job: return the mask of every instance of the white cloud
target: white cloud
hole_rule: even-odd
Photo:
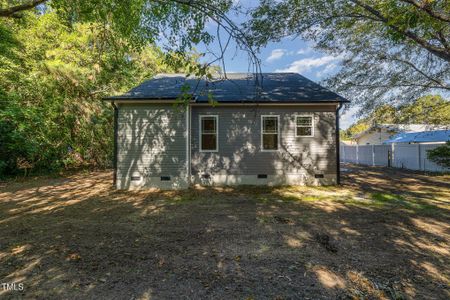
[[[337,68],[337,64],[335,63],[331,63],[327,65],[326,66],[323,70],[316,72],[316,77],[319,78],[325,77],[325,76],[330,74],[331,73]]]
[[[341,59],[341,57],[331,56],[323,56],[319,58],[306,58],[294,61],[287,68],[274,70],[276,71],[274,72],[290,72],[301,73],[309,71],[314,68],[316,68],[324,66],[335,62]]]
[[[305,48],[299,49],[297,52],[297,54],[301,55],[310,53],[310,51],[311,53],[313,49],[309,46],[308,46]]]
[[[282,58],[280,57],[282,57],[286,54],[286,50],[284,49],[273,49],[269,57],[265,60],[269,62]]]

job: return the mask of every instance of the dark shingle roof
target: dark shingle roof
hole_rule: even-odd
[[[279,102],[283,103],[302,102],[347,102],[349,101],[340,96],[306,78],[296,73],[262,73],[262,80],[261,77],[258,85],[254,79],[254,75],[245,73],[227,73],[227,79],[215,79],[211,81],[201,80],[192,77],[187,78],[182,74],[159,74],[152,79],[144,82],[123,95],[108,97],[104,100],[123,100],[127,99],[138,100],[145,100],[149,99],[158,100],[169,100],[176,99],[179,95],[183,93],[182,88],[183,84],[188,84],[190,88],[189,92],[194,96],[195,101],[200,103],[208,101],[208,93],[212,94],[214,100],[219,102],[228,103],[255,102],[262,103]]]

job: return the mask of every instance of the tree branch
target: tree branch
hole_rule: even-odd
[[[437,79],[430,76],[421,70],[419,68],[409,61],[398,58],[392,56],[388,57],[393,60],[407,65],[414,69],[417,72],[430,81],[434,82],[435,83],[439,86],[444,89],[450,89],[450,86],[447,85],[443,82]]]
[[[0,17],[16,17],[15,14],[22,11],[26,10],[31,9],[43,3],[49,1],[47,0],[33,0],[29,2],[28,2],[18,5],[10,7],[0,9]]]
[[[392,24],[388,18],[382,15],[382,13],[371,6],[366,4],[359,0],[350,0],[350,1],[364,9],[376,17],[380,21],[390,28],[415,42],[434,55],[450,63],[450,52],[445,49],[446,48],[437,47],[431,44],[427,41],[421,38],[414,33],[408,30],[404,30],[395,25]]]
[[[204,13],[226,31],[237,43],[240,47],[248,53],[249,57],[254,68],[254,72],[253,72],[255,76],[256,86],[261,86],[260,78],[261,70],[260,61],[247,36],[230,18],[219,9],[213,5],[210,4],[206,1],[184,0],[169,0],[175,3],[188,6]],[[152,0],[152,1],[161,3],[162,0]]]
[[[440,31],[437,31],[438,40],[440,40],[444,47],[449,51],[450,49],[448,42],[443,33],[442,30],[438,30]]]
[[[421,2],[414,0],[402,0],[400,1],[408,3],[410,4],[421,10],[426,12],[428,15],[441,21],[448,22],[450,22],[450,16],[445,14],[438,11],[432,10],[429,5],[430,2]]]
[[[414,84],[402,83],[393,85],[377,84],[359,84],[348,82],[345,84],[355,87],[359,87],[371,89],[383,88],[387,88],[391,89],[395,87],[419,87],[429,89],[437,89],[450,90],[450,87],[445,87],[432,85],[422,84]]]

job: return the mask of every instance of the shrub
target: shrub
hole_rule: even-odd
[[[427,155],[428,159],[444,167],[450,168],[450,141],[447,141],[445,145],[444,143],[443,145],[431,150],[427,150]]]

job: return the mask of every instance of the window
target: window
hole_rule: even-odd
[[[314,136],[314,126],[313,115],[306,115],[304,116],[297,116],[296,119],[296,136],[299,137],[310,137]]]
[[[200,152],[216,152],[218,149],[218,130],[217,132],[218,124],[218,116],[200,116]]]
[[[262,151],[273,151],[278,150],[279,132],[279,116],[262,116],[261,123],[261,129]]]

